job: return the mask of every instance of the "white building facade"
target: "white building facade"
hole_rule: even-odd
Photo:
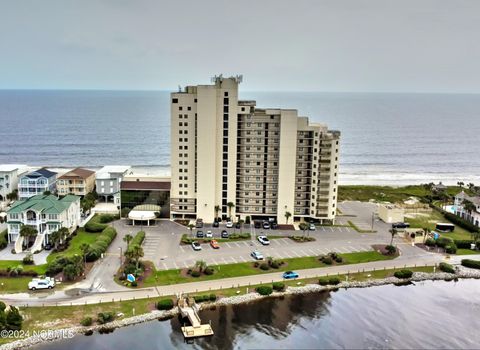
[[[119,206],[120,206],[120,185],[124,177],[128,172],[130,170],[130,166],[105,166],[96,172],[96,178],[95,182],[96,186],[96,191],[99,196],[104,198],[106,202],[112,202]]]
[[[27,165],[9,164],[0,165],[0,202],[7,201],[7,196],[17,190],[19,177],[20,176],[27,171]]]
[[[257,108],[255,101],[243,101],[238,99],[238,86],[242,77],[225,78],[219,76],[214,78],[212,85],[187,86],[184,91],[171,94],[171,145],[172,149],[171,208],[172,217],[201,218],[207,222],[212,222],[216,216],[244,219],[248,216],[252,219],[276,218],[279,223],[285,223],[288,215],[297,220],[334,221],[336,211],[340,132],[328,130],[326,125],[309,122],[308,117],[299,117],[297,110],[272,108],[268,109]]]
[[[43,168],[37,170],[29,172],[21,176],[20,176],[18,184],[18,193],[19,199],[26,199],[34,196],[43,194],[44,192],[48,191],[52,193],[56,193],[56,189],[57,173],[48,170]]]
[[[469,196],[463,191],[458,194],[455,197],[454,207],[456,216],[457,215],[469,222],[478,227],[480,227],[480,196]],[[472,203],[473,207],[470,211],[466,206],[466,202]]]

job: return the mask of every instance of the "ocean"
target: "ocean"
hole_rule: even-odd
[[[342,131],[339,184],[375,184],[398,185],[441,181],[453,185],[458,181],[480,183],[480,94],[401,94],[385,93],[241,92],[240,99],[255,99],[259,107],[297,108],[300,114],[315,122],[327,123],[329,128]],[[35,166],[66,167],[82,166],[94,168],[104,165],[131,165],[154,172],[158,168],[165,169],[170,166],[170,136],[169,91],[52,91],[2,90],[0,94],[0,163],[20,163]]]

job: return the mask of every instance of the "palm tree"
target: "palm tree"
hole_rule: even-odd
[[[233,207],[235,207],[235,204],[233,202],[229,202],[227,203],[229,214],[230,219],[231,217],[231,212]]]
[[[67,227],[62,227],[58,230],[60,238],[60,243],[62,244],[63,242],[70,233]]]
[[[462,187],[466,184],[464,182],[460,181],[458,181],[457,184],[460,188],[464,188]]]
[[[123,241],[127,243],[127,250],[128,248],[128,247],[133,238],[133,236],[129,234],[127,234],[123,237]]]
[[[219,217],[218,216],[220,209],[221,209],[219,205],[215,205],[214,209],[215,213],[215,219]]]
[[[303,232],[303,236],[305,236],[305,232],[308,228],[308,226],[305,222],[301,222],[299,225],[300,230],[304,231]]]
[[[423,228],[424,234],[423,243],[425,243],[427,235],[430,233],[430,229],[428,227],[424,227],[426,228]]]
[[[197,260],[199,261],[196,261],[194,268],[198,268],[199,272],[201,272],[205,270],[207,266],[206,262],[202,260]]]
[[[28,247],[32,237],[35,237],[38,233],[37,229],[31,226],[26,225],[22,225],[21,229],[20,230],[20,236],[24,237],[25,241],[24,242],[26,247]]]
[[[86,264],[86,256],[88,251],[90,247],[90,245],[86,243],[82,243],[79,248],[81,249],[84,265],[85,266]]]
[[[389,232],[391,233],[391,240],[390,245],[393,245],[393,241],[395,236],[396,236],[398,232],[396,228],[392,228]]]
[[[286,219],[286,224],[288,224],[288,221],[291,216],[292,216],[291,212],[287,211],[284,215]]]
[[[190,236],[193,236],[193,228],[195,228],[195,225],[193,224],[189,224],[188,227],[190,230]]]
[[[475,204],[468,200],[464,199],[462,203],[463,209],[467,212],[468,212],[470,220],[472,220],[472,212],[477,210]]]
[[[49,242],[53,244],[55,251],[58,247],[59,242],[60,244],[60,233],[58,230],[53,232],[49,235]]]
[[[136,267],[137,271],[139,267],[140,258],[144,256],[144,252],[143,249],[140,245],[136,244],[133,244],[125,253],[125,257],[126,255],[127,259],[135,261]]]

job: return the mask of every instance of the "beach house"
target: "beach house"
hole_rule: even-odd
[[[58,195],[62,196],[67,194],[71,194],[79,196],[84,196],[88,193],[93,191],[95,187],[95,172],[87,169],[80,168],[76,168],[58,177],[57,186]]]
[[[7,201],[7,196],[13,192],[17,189],[19,176],[27,171],[27,165],[11,164],[2,164],[0,167],[0,202]]]
[[[130,169],[130,166],[105,166],[96,172],[96,190],[100,198],[103,198],[107,202],[112,202],[120,206],[120,185],[124,177]]]
[[[21,176],[18,183],[18,193],[19,199],[26,199],[37,195],[42,194],[46,191],[53,193],[55,193],[56,189],[57,173],[50,171],[45,168],[43,168],[27,173]]]
[[[460,217],[478,227],[480,227],[480,196],[469,196],[463,191],[455,195],[455,201],[454,206],[455,214]]]
[[[20,236],[20,232],[23,225],[27,225],[33,227],[37,232],[36,237],[30,237],[30,242],[35,241],[29,248],[32,252],[41,250],[44,245],[50,243],[50,235],[61,228],[66,227],[71,233],[76,230],[80,222],[80,197],[72,195],[68,195],[60,199],[52,195],[37,195],[26,199],[18,201],[7,211],[8,242],[16,244],[14,248],[17,253],[22,252],[28,245],[24,237]]]

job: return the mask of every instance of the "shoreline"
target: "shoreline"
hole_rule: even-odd
[[[376,287],[386,285],[403,285],[416,282],[429,281],[451,281],[461,279],[480,279],[480,270],[472,269],[457,265],[455,274],[440,271],[434,273],[418,272],[414,272],[412,277],[407,279],[399,279],[395,277],[390,277],[365,281],[344,281],[337,285],[332,285],[322,286],[318,284],[311,284],[295,287],[287,287],[283,292],[274,292],[268,296],[263,296],[255,292],[242,295],[222,298],[214,302],[199,303],[200,310],[218,306],[245,304],[267,298],[277,298],[292,295],[297,295],[330,291],[334,291],[340,289]],[[166,311],[154,310],[148,313],[113,321],[104,325],[84,326],[77,326],[58,329],[50,337],[46,339],[39,336],[33,336],[1,345],[0,350],[11,350],[24,349],[44,343],[68,339],[61,336],[67,334],[72,336],[91,334],[94,332],[103,332],[107,333],[119,328],[135,325],[155,320],[163,321],[179,315],[178,307],[172,309]]]

